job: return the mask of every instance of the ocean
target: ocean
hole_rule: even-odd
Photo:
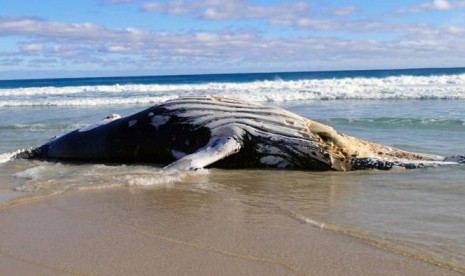
[[[70,192],[87,192],[120,189],[136,190],[152,194],[172,192],[184,200],[192,194],[208,194],[208,199],[227,199],[238,203],[232,213],[240,213],[248,218],[243,223],[266,225],[263,214],[274,213],[300,223],[355,237],[380,248],[465,272],[465,166],[444,167],[410,170],[339,172],[317,172],[270,170],[228,170],[214,169],[185,173],[163,172],[159,167],[146,164],[72,164],[6,159],[11,152],[44,143],[56,135],[97,122],[109,114],[116,113],[125,116],[161,102],[183,96],[208,95],[221,95],[278,106],[303,116],[332,126],[338,131],[375,142],[411,151],[447,156],[465,153],[465,68],[447,68],[443,69],[422,69],[310,72],[292,72],[198,75],[22,80],[0,80],[0,206],[10,206],[33,199],[57,197]],[[200,203],[196,201],[192,210],[197,210]],[[202,206],[209,206],[209,201],[205,201]]]

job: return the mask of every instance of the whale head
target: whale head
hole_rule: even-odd
[[[52,139],[42,146],[29,150],[27,154],[23,154],[22,158],[33,159],[95,162],[126,163],[141,162],[165,164],[178,159],[183,155],[192,153],[206,144],[210,137],[210,129],[194,126],[182,118],[169,113],[165,109],[153,108],[149,109],[127,117],[121,117],[115,114],[105,117],[102,121],[67,133]]]

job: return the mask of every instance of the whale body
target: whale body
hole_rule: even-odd
[[[465,161],[463,156],[444,157],[425,154],[413,153],[363,140],[338,132],[331,127],[303,117],[280,108],[225,97],[208,96],[204,97],[188,97],[171,100],[126,117],[113,114],[97,124],[78,129],[52,139],[43,145],[17,154],[16,158],[62,161],[136,163],[154,163],[164,165],[166,169],[193,170],[208,167],[233,168],[272,168],[314,170],[332,170],[345,171],[367,169],[416,168],[430,166],[459,164]]]

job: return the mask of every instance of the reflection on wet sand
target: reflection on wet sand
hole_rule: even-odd
[[[42,270],[49,272],[64,272],[82,274],[151,274],[155,271],[160,274],[183,274],[194,271],[199,274],[262,274],[273,275],[300,274],[351,275],[388,273],[397,274],[408,274],[419,273],[430,275],[453,272],[413,258],[409,258],[373,247],[362,239],[355,239],[339,233],[314,227],[312,221],[318,222],[332,216],[335,209],[356,199],[357,182],[360,178],[358,174],[320,173],[256,170],[233,171],[223,170],[212,170],[207,173],[188,175],[180,181],[165,185],[145,187],[135,186],[123,186],[98,190],[75,190],[37,202],[0,210],[2,225],[0,229],[0,264],[7,259],[30,264],[33,268],[22,267],[28,272]],[[116,177],[108,177],[102,185],[109,188]],[[12,271],[0,268],[0,272],[7,273]],[[77,177],[76,182],[83,181]]]

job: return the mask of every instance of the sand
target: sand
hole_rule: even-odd
[[[88,275],[334,275],[454,275],[459,273],[416,259],[399,255],[374,247],[359,239],[316,227],[276,213],[255,214],[253,206],[247,206],[240,202],[213,198],[208,194],[191,194],[168,189],[142,189],[121,188],[96,191],[74,191],[42,200],[0,208],[0,275],[65,275],[69,274]]]

